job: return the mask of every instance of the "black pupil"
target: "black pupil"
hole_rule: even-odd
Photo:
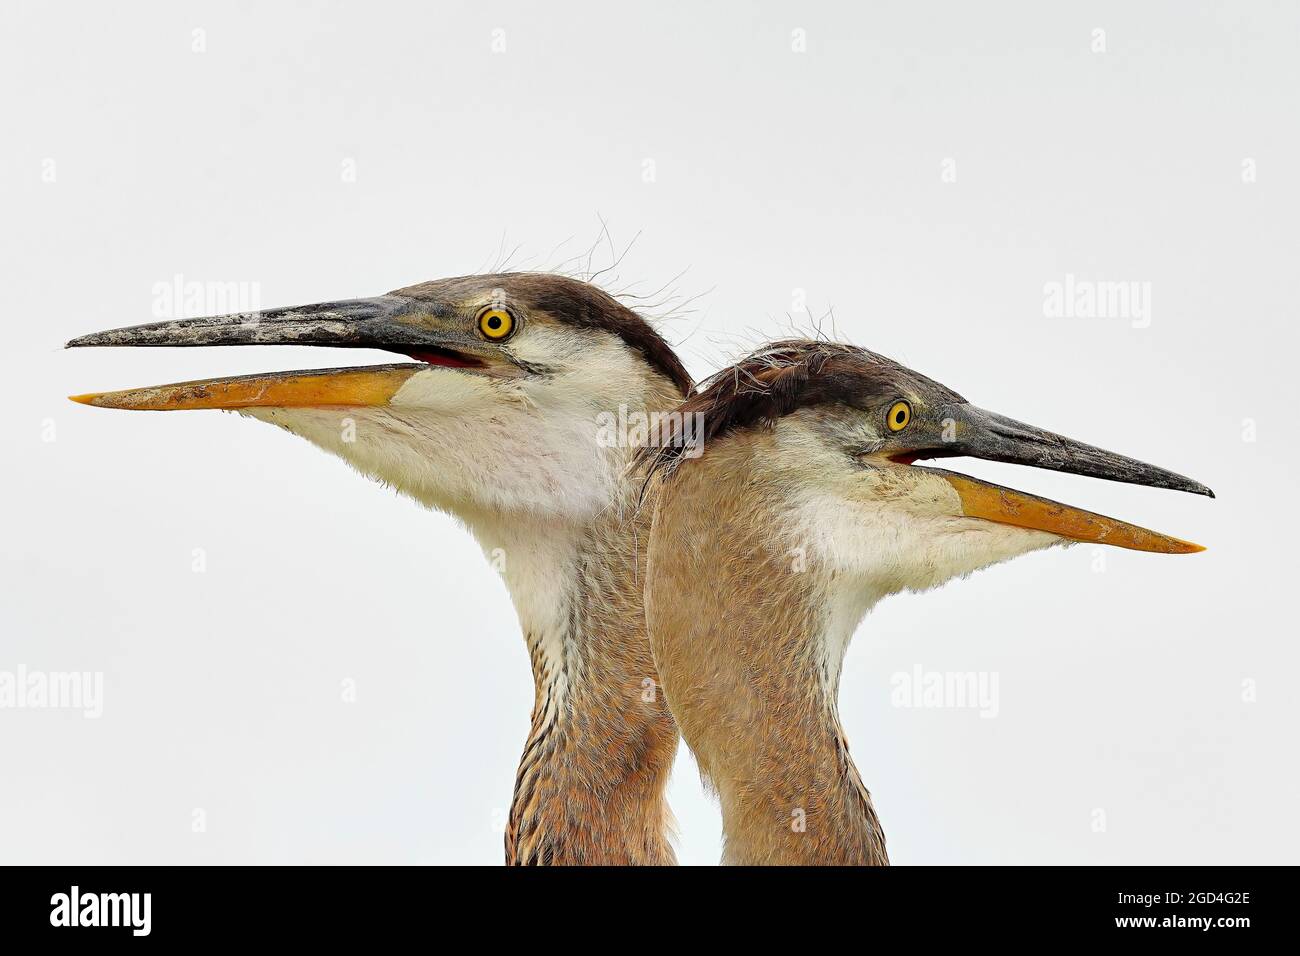
[[[487,323],[490,329],[496,330],[500,328],[502,323],[500,316],[490,316]]]
[[[905,409],[899,409],[896,414],[895,419],[896,423],[901,424],[905,421]]]

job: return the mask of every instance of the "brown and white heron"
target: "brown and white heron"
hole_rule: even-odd
[[[1056,502],[914,462],[930,458],[969,456],[1212,496],[1210,489],[1185,477],[982,410],[948,388],[881,356],[845,345],[793,340],[770,345],[716,375],[680,409],[703,416],[702,447],[674,441],[645,453],[657,491],[646,584],[647,625],[664,692],[684,738],[721,800],[726,862],[745,864],[886,864],[885,837],[849,751],[836,708],[844,650],[865,613],[884,596],[904,590],[921,591],[1037,549],[1080,540],[1168,554],[1200,551],[1199,546]]]
[[[648,516],[640,517],[625,468],[634,450],[602,433],[601,417],[625,408],[630,416],[673,408],[690,389],[690,378],[673,351],[646,320],[592,284],[550,274],[514,273],[453,278],[423,283],[378,297],[219,317],[164,322],[86,335],[68,346],[217,346],[285,344],[382,349],[413,360],[401,364],[255,375],[77,396],[75,401],[106,408],[151,410],[226,409],[285,428],[428,506],[459,517],[488,553],[505,553],[503,573],[526,638],[536,687],[531,729],[520,764],[505,840],[507,862],[525,864],[661,864],[674,862],[664,791],[678,736],[661,694],[644,691],[655,674],[645,635],[641,594]]]

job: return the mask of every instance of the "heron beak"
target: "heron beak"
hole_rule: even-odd
[[[214,317],[161,322],[95,333],[71,340],[66,347],[181,347],[251,345],[299,345],[382,349],[414,358],[418,362],[367,367],[281,372],[196,381],[152,387],[70,396],[73,401],[100,407],[141,410],[233,409],[255,407],[312,407],[385,405],[411,376],[431,365],[471,369],[485,365],[482,343],[466,333],[451,331],[429,310],[431,305],[398,295],[378,297]]]
[[[1182,475],[1030,426],[964,403],[940,410],[945,427],[945,439],[938,447],[920,448],[892,457],[907,464],[919,459],[967,456],[1215,497],[1209,488]],[[1204,551],[1202,546],[1058,502],[941,469],[926,468],[946,480],[957,493],[964,516],[1050,533],[1074,541],[1106,544],[1140,551],[1181,554]]]
[[[157,411],[211,409],[228,410],[255,407],[325,407],[386,405],[410,376],[421,368],[417,365],[390,365],[375,367],[319,370],[230,377],[124,390],[69,396],[72,401],[97,407]]]

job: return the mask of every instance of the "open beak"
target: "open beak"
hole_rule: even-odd
[[[936,446],[919,447],[891,456],[895,461],[908,464],[921,459],[967,456],[1215,497],[1210,488],[1176,473],[1030,426],[965,403],[943,408],[944,440]],[[927,469],[947,481],[957,493],[964,516],[1048,532],[1073,541],[1100,543],[1136,550],[1163,553],[1192,553],[1204,550],[1202,546],[1061,503],[941,469]]]
[[[417,362],[369,367],[284,372],[222,378],[135,389],[71,396],[73,401],[101,407],[140,410],[236,409],[261,406],[309,407],[385,405],[412,375],[432,365],[456,368],[484,367],[487,359],[481,341],[462,332],[450,331],[426,303],[397,295],[376,297],[215,317],[159,322],[96,333],[71,340],[66,347],[130,346],[135,347],[180,347],[246,345],[302,345],[381,349],[412,358]]]

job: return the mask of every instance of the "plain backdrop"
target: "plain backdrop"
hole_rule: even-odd
[[[69,404],[67,394],[236,373],[354,363],[358,355],[301,349],[62,351],[72,335],[155,319],[162,283],[246,284],[266,307],[374,294],[417,281],[481,270],[515,250],[515,265],[604,268],[607,287],[662,295],[655,310],[697,377],[758,340],[815,327],[904,361],[985,407],[1191,475],[1217,490],[1212,500],[980,462],[958,468],[1207,544],[1207,553],[1180,558],[1082,546],[1029,556],[925,595],[893,597],[868,616],[847,654],[841,718],[899,864],[1296,862],[1297,715],[1295,358],[1300,11],[1291,3],[888,4],[730,3],[6,3],[0,28],[0,397],[3,401],[1,669],[103,672],[103,717],[56,709],[0,709],[0,863],[501,862],[503,823],[533,695],[526,654],[504,587],[466,532],[281,431],[228,414],[120,414]],[[1150,318],[1049,317],[1045,289],[1064,280],[1148,283]],[[997,675],[998,711],[895,707],[896,675],[923,672]],[[683,749],[670,788],[684,863],[719,859],[719,814]]]

